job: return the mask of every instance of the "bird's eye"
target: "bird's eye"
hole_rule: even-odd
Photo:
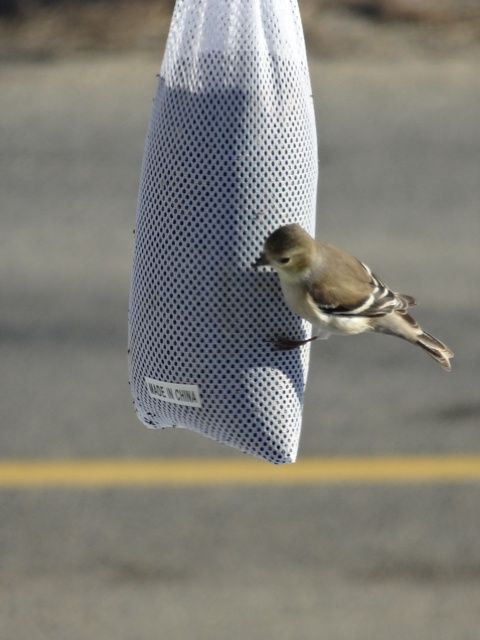
[[[290,258],[288,257],[284,257],[279,260],[279,262],[283,264],[287,264],[290,260]]]

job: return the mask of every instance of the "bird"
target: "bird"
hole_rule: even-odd
[[[452,369],[450,361],[454,354],[448,346],[423,329],[407,311],[417,303],[412,296],[395,292],[376,276],[367,265],[345,251],[329,243],[317,241],[297,223],[282,226],[269,235],[264,243],[263,250],[253,267],[271,266],[278,275],[284,299],[291,311],[314,325],[314,336],[304,340],[293,340],[282,336],[272,341],[275,349],[292,350],[319,338],[326,339],[332,334],[354,335],[368,332],[372,332],[396,336],[421,348],[447,371]]]

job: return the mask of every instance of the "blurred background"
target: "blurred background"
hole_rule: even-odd
[[[468,50],[478,51],[480,32],[480,4],[478,0],[299,0],[310,55],[321,55],[328,58],[361,54],[391,58],[416,53],[445,56],[464,53]],[[58,0],[0,0],[0,52],[7,57],[50,57],[75,52],[100,51],[104,52],[147,51],[158,53],[160,45],[166,36],[174,4],[174,0]]]
[[[110,1],[0,0],[0,637],[7,639],[200,639],[405,640],[478,640],[480,625],[480,489],[476,482],[338,483],[297,486],[229,486],[220,476],[213,486],[41,488],[32,483],[19,490],[2,485],[2,463],[10,460],[170,459],[243,459],[241,454],[195,435],[175,430],[151,433],[137,422],[132,410],[126,371],[126,326],[132,239],[140,165],[156,80],[173,6],[173,1]],[[480,232],[480,2],[476,0],[303,0],[300,4],[305,29],[318,127],[320,168],[317,233],[362,258],[394,288],[415,295],[420,303],[415,315],[427,329],[455,348],[454,372],[449,376],[419,350],[380,335],[331,340],[313,346],[300,458],[442,457],[480,454],[479,246]]]

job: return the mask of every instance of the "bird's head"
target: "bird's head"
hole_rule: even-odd
[[[290,224],[280,227],[275,231],[266,239],[262,253],[253,266],[257,268],[261,266],[271,266],[279,275],[291,278],[295,278],[301,275],[312,266],[312,262],[315,255],[315,241],[299,224]]]

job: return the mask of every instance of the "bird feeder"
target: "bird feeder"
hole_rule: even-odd
[[[317,175],[317,147],[312,95],[297,0],[177,0],[161,69],[144,155],[137,212],[134,257],[129,313],[129,375],[137,416],[150,428],[183,427],[277,464],[296,461],[309,356],[308,346],[296,351],[277,352],[271,343],[278,335],[298,339],[309,337],[309,325],[291,313],[286,306],[275,274],[251,268],[267,236],[279,226],[295,221],[314,234]]]

